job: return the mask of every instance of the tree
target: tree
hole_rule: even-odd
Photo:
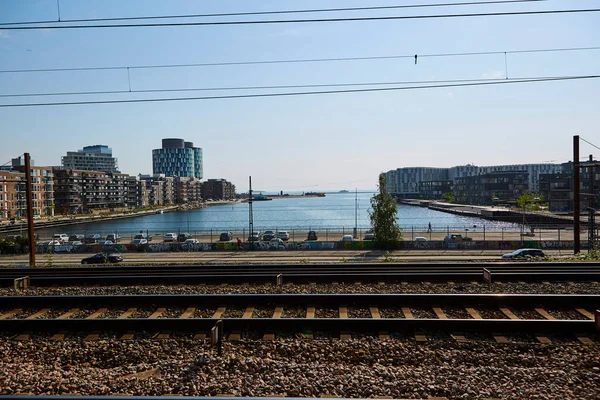
[[[447,192],[442,194],[442,198],[445,202],[450,203],[455,203],[456,199],[456,198],[453,192]]]
[[[397,247],[402,238],[402,232],[396,221],[397,208],[395,199],[386,191],[384,174],[380,174],[379,178],[378,193],[371,198],[371,209],[369,213],[374,236],[374,245],[378,248],[393,249]]]
[[[530,210],[540,210],[540,203],[543,202],[543,197],[542,195],[530,192],[525,192],[514,199],[518,207],[525,210],[525,211]]]

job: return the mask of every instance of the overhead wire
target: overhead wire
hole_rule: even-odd
[[[90,22],[113,21],[139,20],[154,19],[173,19],[196,18],[222,17],[267,15],[290,14],[315,13],[336,12],[375,11],[398,9],[445,7],[488,5],[509,4],[522,3],[539,3],[549,1],[547,0],[495,0],[491,1],[477,1],[446,3],[418,4],[379,6],[355,7],[335,8],[313,9],[287,10],[258,11],[242,12],[218,13],[192,14],[157,16],[117,17],[94,18],[80,19],[61,19],[59,2],[57,0],[58,12],[58,20],[31,21],[17,22],[6,22],[0,23],[0,26],[11,25],[19,25],[64,22]]]
[[[590,9],[537,10],[529,11],[501,12],[471,13],[447,14],[412,15],[394,16],[349,17],[333,18],[298,19],[280,20],[219,21],[205,22],[179,22],[157,23],[127,24],[107,24],[85,25],[53,25],[31,26],[0,26],[0,31],[5,30],[30,30],[53,29],[86,29],[109,28],[125,28],[158,27],[201,26],[253,25],[303,23],[322,23],[345,22],[378,21],[408,20],[455,18],[487,17],[502,16],[537,15],[587,13],[600,12],[600,8],[594,8]]]
[[[395,59],[414,58],[414,54],[408,55],[403,55],[398,55],[371,56],[355,57],[312,58],[304,59],[272,60],[259,60],[241,61],[197,63],[175,64],[131,65],[96,67],[47,68],[25,69],[0,70],[0,73],[19,73],[42,72],[94,71],[97,70],[140,69],[180,68],[189,67],[201,67],[224,66],[249,65],[272,64],[301,63],[330,62],[361,61]],[[533,49],[494,51],[466,52],[444,53],[434,53],[418,54],[419,58],[472,56],[531,53],[581,51],[600,50],[600,46],[594,46],[590,47],[584,47]]]
[[[532,79],[519,79],[503,80],[491,82],[482,82],[451,84],[445,84],[414,86],[357,89],[334,90],[318,91],[296,92],[270,93],[260,93],[233,95],[163,98],[141,99],[111,100],[77,101],[71,101],[44,103],[30,103],[0,104],[0,108],[21,107],[56,106],[79,105],[106,104],[141,103],[157,102],[180,101],[209,100],[239,99],[246,98],[258,98],[281,97],[334,94],[353,93],[386,92],[408,90],[462,87],[484,86],[544,82],[561,81],[584,80],[600,78],[600,75],[584,75],[578,76]]]
[[[175,92],[198,91],[229,91],[252,90],[306,88],[331,87],[346,87],[369,86],[395,85],[418,84],[450,83],[465,82],[505,81],[505,78],[483,78],[481,79],[467,79],[445,80],[413,81],[372,82],[356,83],[309,84],[303,85],[283,85],[261,86],[222,87],[194,88],[153,89],[114,90],[112,91],[91,91],[69,92],[37,93],[11,94],[0,94],[0,98],[21,97],[65,96],[76,95],[118,94],[133,93],[154,93]]]
[[[592,143],[581,137],[579,137],[579,139],[590,145],[595,148],[599,150],[600,150],[600,147],[599,147]]]

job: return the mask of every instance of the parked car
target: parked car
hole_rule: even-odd
[[[62,243],[70,241],[69,240],[69,235],[62,233],[64,234],[55,234],[53,235],[53,239]]]
[[[180,233],[177,237],[177,241],[182,243],[191,238],[192,237],[191,234],[187,233]]]
[[[99,253],[90,257],[82,259],[81,264],[94,264],[113,263],[117,263],[122,261],[123,259],[121,255],[116,253],[112,254]]]
[[[260,231],[258,232],[254,232],[248,236],[248,241],[254,241],[256,242],[261,240],[262,236]]]
[[[74,247],[77,247],[83,245],[83,242],[79,241],[73,241],[68,243],[70,244],[70,245]]]
[[[519,249],[515,251],[514,252],[502,255],[502,259],[509,259],[526,258],[530,258],[545,257],[545,255],[543,251],[539,249]]]
[[[102,246],[110,245],[114,245],[114,242],[113,242],[109,240],[102,240],[97,243],[100,245],[104,245]]]
[[[192,250],[196,248],[199,244],[199,241],[196,239],[191,238],[186,240],[181,245],[183,250]]]
[[[79,241],[83,241],[85,238],[86,237],[82,234],[73,234],[69,236],[69,242]]]
[[[112,233],[110,234],[108,234],[105,239],[108,241],[113,241],[111,242],[116,243],[120,240],[120,236],[118,234]]]
[[[96,243],[103,238],[102,237],[102,236],[98,234],[87,234],[85,238],[85,243]]]
[[[274,238],[276,238],[276,233],[272,230],[266,230],[263,235],[263,241],[269,241]]]
[[[413,241],[418,242],[426,242],[427,240],[427,238],[423,237],[415,237],[413,240]]]
[[[278,238],[284,241],[288,241],[290,237],[289,233],[286,231],[279,231],[277,234],[277,238]]]
[[[177,234],[173,233],[166,233],[163,238],[163,241],[166,242],[173,242],[177,240]]]
[[[134,237],[134,239],[143,239],[147,241],[151,241],[152,239],[152,237],[150,236],[145,235],[147,234],[139,233],[141,234],[136,234]]]
[[[346,241],[352,242],[353,240],[353,236],[351,235],[344,235],[341,239],[342,242],[348,242]]]
[[[279,238],[274,238],[269,240],[269,248],[274,249],[284,249],[285,247],[283,240]]]
[[[462,235],[458,234],[449,234],[451,235],[447,235],[444,239],[445,242],[452,241],[456,242],[467,241],[472,241],[472,238],[468,237],[462,237]]]
[[[369,231],[366,231],[364,236],[363,239],[364,240],[374,240],[374,234],[372,230],[367,230]]]
[[[228,241],[232,240],[232,233],[230,232],[222,232],[220,235],[219,240],[222,241]]]
[[[134,239],[131,241],[131,245],[140,246],[149,244],[147,243],[149,242],[145,239]]]
[[[308,234],[307,240],[311,241],[315,241],[318,240],[318,236],[316,231],[309,231]]]

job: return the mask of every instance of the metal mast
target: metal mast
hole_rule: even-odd
[[[252,190],[251,175],[249,178],[249,230],[249,234],[250,250],[254,249],[253,248],[253,201]]]

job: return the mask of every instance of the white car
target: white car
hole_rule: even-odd
[[[341,239],[342,242],[348,242],[346,241],[352,242],[353,240],[353,236],[351,235],[344,235]]]
[[[102,240],[104,241],[99,241],[98,244],[101,245],[112,245],[115,243],[110,240]]]
[[[428,240],[424,237],[415,237],[414,240],[416,242],[425,242]]]
[[[284,241],[288,241],[290,237],[289,233],[286,231],[279,231],[277,234],[277,238],[282,240]]]
[[[175,233],[166,233],[163,238],[163,241],[166,242],[173,242],[177,240],[177,234]]]
[[[58,241],[62,243],[67,242],[69,241],[69,237],[68,235],[63,233],[64,234],[54,234],[52,239]]]
[[[197,249],[200,242],[196,239],[192,239],[194,238],[190,239],[184,240],[186,241],[182,243],[181,248],[184,250],[192,250]]]

